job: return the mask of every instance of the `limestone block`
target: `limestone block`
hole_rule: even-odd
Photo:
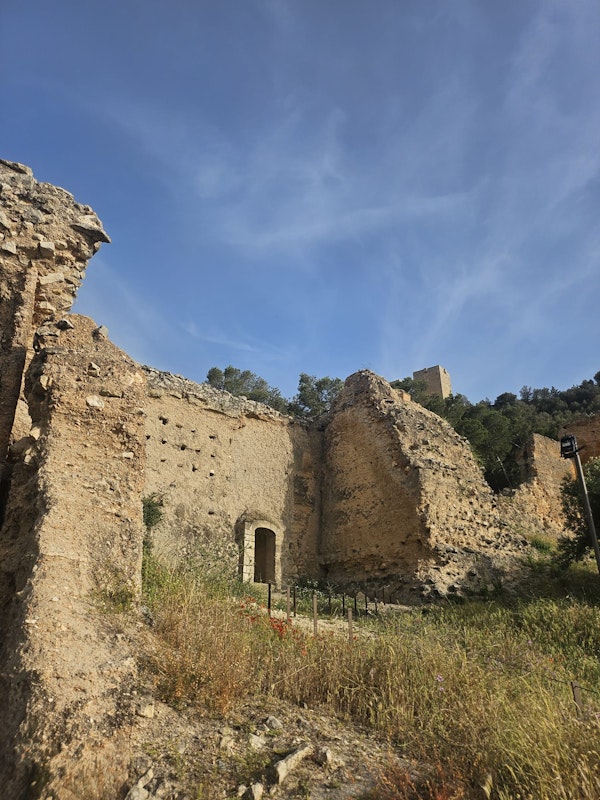
[[[55,245],[53,242],[42,240],[40,240],[39,245],[39,253],[41,258],[53,258],[56,250]]]
[[[105,402],[97,395],[90,395],[86,397],[86,403],[90,408],[101,409],[105,408]]]
[[[61,272],[56,272],[45,275],[40,275],[39,282],[40,286],[45,286],[54,283],[64,281],[65,275]],[[41,247],[42,242],[39,246]]]
[[[307,757],[313,753],[313,745],[307,744],[298,748],[286,757],[278,761],[273,765],[272,772],[272,776],[277,784],[282,784],[291,772]]]

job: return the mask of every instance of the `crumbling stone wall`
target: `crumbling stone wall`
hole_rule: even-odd
[[[167,558],[193,557],[202,559],[207,567],[220,566],[231,574],[238,573],[251,581],[254,576],[254,537],[256,528],[272,529],[276,539],[275,581],[317,572],[317,543],[320,509],[320,481],[321,437],[319,431],[261,404],[171,375],[147,368],[148,390],[146,432],[147,460],[145,493],[158,495],[164,499],[164,519],[155,534],[156,548]]]
[[[560,458],[560,445],[558,441],[539,434],[532,434],[526,445],[516,459],[520,469],[522,483],[528,482],[538,479],[558,487],[566,475],[574,475],[574,471],[570,461]]]
[[[87,260],[108,238],[92,208],[77,203],[67,191],[35,180],[29,167],[0,160],[0,496],[4,521],[0,534],[0,716],[3,725],[0,740],[0,782],[3,797],[52,796],[57,800],[81,796],[83,774],[101,770],[125,751],[117,733],[128,713],[127,699],[136,668],[130,647],[94,609],[96,591],[115,592],[122,598],[135,595],[139,587],[142,529],[140,501],[144,455],[143,416],[145,381],[137,367],[102,335],[91,320],[65,317],[83,277]],[[22,394],[24,371],[32,358],[26,394]]]
[[[199,558],[207,569],[220,568],[251,581],[255,576],[255,529],[268,529],[275,534],[275,569],[271,579],[280,584],[299,576],[326,578],[339,584],[386,585],[411,600],[486,588],[508,581],[526,545],[522,538],[514,538],[498,513],[494,497],[472,455],[470,447],[446,422],[394,390],[385,380],[367,371],[349,377],[335,409],[317,425],[305,425],[260,404],[148,368],[146,495],[156,494],[163,499],[164,520],[156,532],[155,544],[164,559]]]
[[[113,737],[121,737],[131,703],[136,664],[129,643],[115,633],[97,606],[100,600],[126,602],[139,594],[143,532],[141,508],[145,454],[144,415],[145,377],[136,364],[113,345],[91,319],[73,315],[45,325],[38,333],[38,351],[27,374],[26,389],[33,426],[29,436],[21,443],[4,526],[0,538],[0,625],[2,629],[0,715],[3,721],[0,778],[6,797],[20,797],[28,782],[48,779],[47,795],[63,798],[78,797],[76,782],[70,783],[79,766],[88,770],[92,753]]]
[[[481,587],[511,578],[506,571],[515,568],[524,542],[509,535],[502,525],[489,489],[467,443],[445,421],[415,403],[403,401],[385,380],[365,370],[348,378],[325,431],[323,511],[321,547],[321,561],[330,579],[344,583],[351,579],[392,586],[410,596],[416,592],[427,596]]]
[[[565,534],[564,517],[561,500],[561,484],[566,477],[576,477],[572,461],[560,458],[560,442],[534,433],[518,458],[521,471],[522,482],[514,492],[499,498],[499,505],[503,518],[511,523],[512,528],[529,536],[542,535],[556,539]]]
[[[576,436],[578,448],[580,449],[580,459],[584,465],[589,459],[600,456],[600,413],[592,416],[584,417],[569,423],[565,428],[561,430],[559,436],[563,436],[569,434]]]
[[[102,242],[110,241],[98,218],[90,207],[77,203],[71,194],[60,188],[35,181],[30,167],[0,159],[0,374],[2,379],[0,413],[0,465],[4,463],[10,439],[28,351],[32,346],[34,330],[47,319],[58,318],[70,309],[84,274],[86,263]],[[21,429],[15,433],[17,438],[27,432],[26,413],[22,413]]]

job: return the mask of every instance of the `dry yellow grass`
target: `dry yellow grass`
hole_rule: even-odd
[[[433,798],[485,797],[507,799],[597,800],[600,795],[600,725],[599,690],[600,610],[583,602],[531,601],[504,607],[497,603],[480,603],[423,614],[417,611],[380,623],[370,637],[359,637],[351,646],[345,637],[332,634],[317,637],[269,618],[254,602],[233,598],[230,592],[204,584],[196,572],[161,573],[153,585],[152,605],[158,637],[157,652],[149,663],[160,695],[171,704],[196,704],[214,712],[223,712],[249,693],[270,694],[294,703],[316,706],[372,726],[402,753],[438,767],[437,794],[421,795]],[[585,708],[578,718],[569,683],[575,678],[584,685]],[[438,775],[461,776],[452,793]],[[405,795],[380,793],[381,798],[411,797],[408,784]]]

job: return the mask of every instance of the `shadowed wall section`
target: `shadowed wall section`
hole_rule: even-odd
[[[5,521],[0,537],[0,624],[3,632],[0,656],[0,717],[3,721],[0,755],[0,782],[7,797],[20,797],[28,783],[47,775],[49,795],[65,799],[77,796],[77,769],[89,771],[98,750],[104,751],[125,735],[123,726],[130,715],[137,666],[127,639],[116,636],[110,621],[95,605],[104,598],[110,602],[135,601],[139,595],[143,532],[141,500],[145,454],[144,421],[145,379],[139,368],[106,338],[93,321],[81,316],[65,318],[50,334],[37,336],[39,351],[30,365],[26,385],[33,427],[14,474]]]

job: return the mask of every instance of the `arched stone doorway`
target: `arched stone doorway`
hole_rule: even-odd
[[[274,531],[268,528],[262,527],[257,527],[254,533],[254,582],[266,583],[275,582],[275,563],[276,537]]]
[[[236,533],[240,548],[240,576],[244,582],[274,583],[281,586],[282,574],[281,560],[282,536],[281,527],[270,520],[244,514],[238,520],[236,524]]]

